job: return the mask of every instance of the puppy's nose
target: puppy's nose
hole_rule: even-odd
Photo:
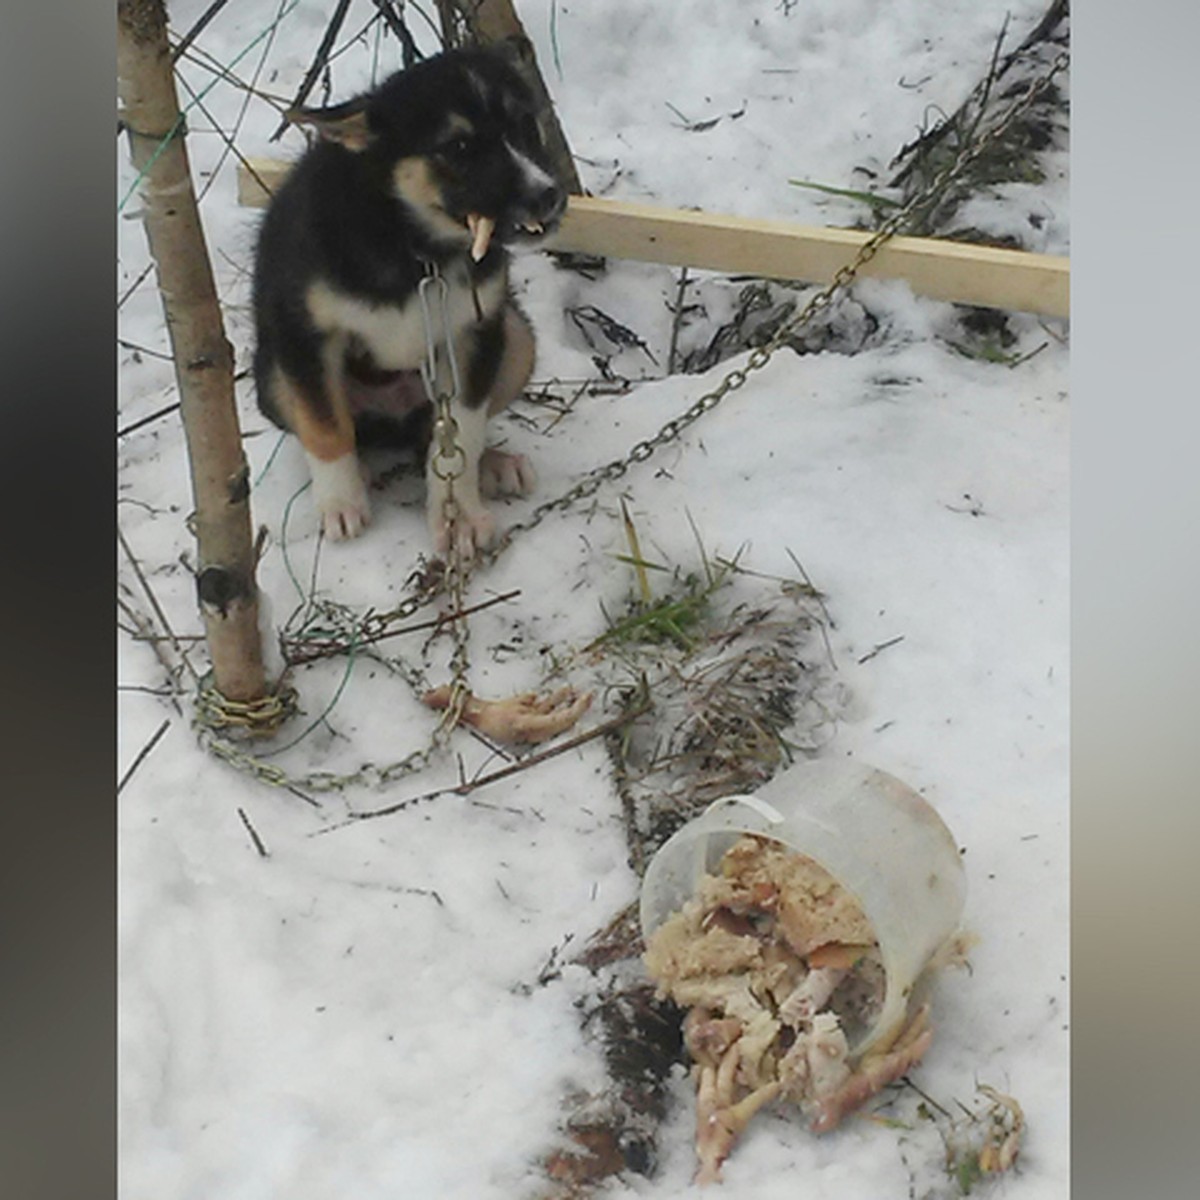
[[[530,204],[531,214],[536,221],[549,225],[559,220],[565,210],[567,201],[565,191],[555,183],[550,183],[535,195]]]

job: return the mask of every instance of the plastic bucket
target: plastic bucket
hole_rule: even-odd
[[[917,793],[892,775],[853,760],[819,760],[798,765],[775,777],[754,794],[724,797],[678,830],[657,852],[645,873],[640,898],[641,927],[647,938],[691,897],[702,874],[714,871],[724,852],[746,833],[767,837],[817,861],[858,901],[878,940],[885,977],[884,1000],[876,1021],[849,1050],[857,1058],[879,1041],[890,1042],[906,1022],[916,986],[934,954],[958,929],[966,894],[965,874],[954,838],[933,808]]]

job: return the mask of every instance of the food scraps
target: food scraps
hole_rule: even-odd
[[[728,848],[713,874],[702,876],[694,896],[648,938],[644,962],[661,995],[688,1010],[682,1027],[697,1090],[697,1183],[719,1181],[721,1167],[754,1114],[777,1099],[798,1105],[816,1133],[832,1129],[848,1114],[919,1061],[931,1042],[927,1005],[919,1008],[896,1038],[853,1061],[848,1046],[867,1032],[883,1007],[886,980],[878,943],[858,901],[815,861],[769,839],[747,835]]]

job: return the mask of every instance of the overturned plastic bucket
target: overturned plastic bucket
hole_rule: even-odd
[[[966,881],[959,850],[941,818],[919,794],[891,774],[852,760],[817,760],[792,767],[751,795],[735,795],[718,800],[678,830],[657,852],[645,873],[640,898],[640,923],[646,939],[692,897],[702,876],[718,871],[722,855],[747,833],[772,840],[817,862],[856,899],[876,936],[885,977],[884,999],[877,1016],[849,1052],[857,1058],[881,1041],[886,1047],[903,1028],[923,974],[936,954],[957,932],[965,901]]]

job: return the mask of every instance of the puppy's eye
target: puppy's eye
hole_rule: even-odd
[[[457,159],[469,157],[475,148],[475,139],[466,135],[460,135],[441,144],[438,149],[446,158]]]

